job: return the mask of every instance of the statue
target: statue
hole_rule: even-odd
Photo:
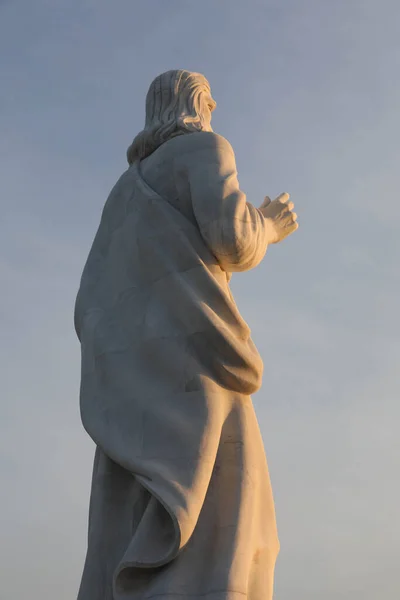
[[[140,600],[152,598],[207,600],[272,600],[275,561],[279,550],[273,499],[263,443],[250,396],[261,387],[263,363],[229,289],[231,274],[256,267],[264,257],[268,244],[278,242],[297,229],[296,215],[286,193],[271,202],[268,196],[258,209],[248,202],[239,187],[234,153],[228,141],[211,130],[211,114],[216,105],[206,79],[200,74],[180,70],[167,72],[154,79],[147,94],[145,129],[137,135],[127,153],[129,166],[112,189],[102,212],[100,223],[83,270],[75,306],[74,321],[82,352],[80,400],[82,424],[96,445],[89,512],[88,545],[78,600]]]

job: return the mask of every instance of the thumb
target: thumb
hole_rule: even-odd
[[[271,202],[270,196],[269,198],[267,195],[264,199],[264,200],[261,206],[259,207],[262,208],[268,206]]]

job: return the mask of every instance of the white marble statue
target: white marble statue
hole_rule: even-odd
[[[80,400],[82,423],[96,445],[89,512],[88,548],[78,600],[272,600],[274,565],[279,549],[273,500],[265,453],[251,397],[261,386],[263,363],[229,288],[231,273],[252,269],[262,261],[269,243],[279,242],[298,227],[287,193],[254,207],[239,188],[234,153],[227,140],[211,131],[211,114],[215,106],[207,80],[200,74],[180,70],[163,73],[152,82],[146,99],[146,124],[128,150],[128,167],[109,194],[82,276],[75,306],[75,326],[82,350]]]

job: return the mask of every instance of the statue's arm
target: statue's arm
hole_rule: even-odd
[[[228,141],[215,133],[203,132],[188,135],[185,141],[185,151],[179,158],[176,167],[177,177],[186,179],[191,199],[193,211],[203,238],[225,271],[243,271],[251,269],[258,265],[264,256],[269,242],[269,227],[261,211],[246,200],[246,196],[239,188],[234,152]]]

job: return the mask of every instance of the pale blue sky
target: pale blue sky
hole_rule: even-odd
[[[213,128],[229,139],[236,152],[240,183],[250,202],[259,205],[264,196],[290,191],[301,227],[290,239],[268,250],[265,260],[252,272],[233,275],[232,286],[239,309],[247,320],[265,363],[263,388],[254,398],[271,471],[281,545],[276,571],[275,600],[399,600],[398,562],[400,553],[399,340],[399,261],[400,15],[399,0],[117,0],[0,0],[0,116],[1,256],[1,381],[0,453],[1,489],[0,599],[9,600],[55,598],[65,600],[75,598],[84,558],[93,445],[80,424],[78,401],[80,352],[73,328],[73,306],[81,272],[108,192],[126,166],[125,149],[144,122],[144,97],[151,79],[164,70],[183,68],[205,73],[218,104]]]

